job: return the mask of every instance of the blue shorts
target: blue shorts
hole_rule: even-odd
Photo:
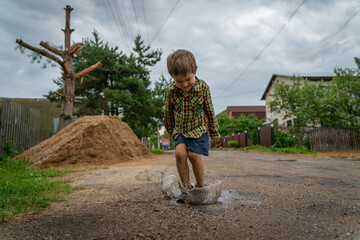
[[[209,145],[208,134],[206,133],[199,138],[187,138],[180,134],[175,141],[175,148],[178,144],[183,143],[185,143],[186,147],[186,149],[192,152],[208,156],[209,149]]]

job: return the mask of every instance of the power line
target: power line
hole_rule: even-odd
[[[341,27],[333,34],[329,37],[328,38],[325,42],[311,57],[306,60],[302,66],[295,71],[295,72],[299,72],[308,62],[310,60],[316,56],[333,38],[342,31],[342,29],[346,27],[349,23],[360,11],[360,9],[358,9]]]
[[[124,1],[122,0],[120,0],[121,3],[124,10],[125,18],[125,20],[127,21],[127,25],[124,21],[125,28],[127,26],[130,26],[129,22],[130,23],[127,13]],[[132,41],[134,38],[134,37],[131,30],[131,27],[129,27],[129,31],[131,36]]]
[[[132,2],[132,4],[135,16],[138,29],[138,34],[140,34],[140,29],[138,19],[136,10],[134,2],[134,0],[130,1]]]
[[[121,37],[122,37],[125,48],[127,48],[130,53],[130,49],[127,43],[124,31],[122,28],[123,35],[121,32],[119,27],[118,20],[115,15],[110,4],[110,2],[108,2],[108,5],[110,6],[108,6],[113,17],[115,21],[115,23]],[[105,4],[106,2],[104,1],[105,6],[107,4]]]
[[[155,35],[150,44],[152,44],[152,43],[156,38],[167,21],[176,7],[180,1],[181,0],[177,0],[177,1],[167,17],[161,26],[158,31]]]
[[[110,23],[111,21],[108,11],[105,1],[106,0],[103,0],[103,5],[104,3],[105,10],[107,17],[107,18],[109,22]],[[114,35],[113,25],[111,24],[110,24],[111,28],[113,37],[115,38]],[[124,40],[122,34],[121,37],[124,44]]]
[[[143,0],[141,0],[141,3],[143,15],[145,24],[146,32],[147,36],[147,40],[150,45],[148,30],[147,26],[147,22],[144,8],[144,4]]]
[[[257,92],[261,90],[265,90],[262,88],[260,89],[259,89],[251,91],[242,92],[235,94],[223,96],[219,96],[212,98],[214,99],[225,98],[235,96],[246,94],[251,93]]]
[[[129,37],[131,39],[129,36],[129,34],[127,30],[126,25],[122,16],[121,11],[118,4],[116,0],[113,0],[113,1],[117,15],[118,18],[123,32],[127,37],[126,39],[127,39],[126,43],[128,44],[129,49],[131,49],[131,45],[128,41]]]
[[[218,96],[225,92],[228,89],[243,76],[246,71],[258,60],[263,53],[271,44],[280,33],[285,27],[288,23],[296,14],[300,8],[306,1],[307,0],[303,0],[297,7],[287,20],[264,47],[260,52],[246,67],[239,75],[239,76],[232,81]]]

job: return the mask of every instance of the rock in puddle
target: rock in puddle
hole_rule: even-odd
[[[218,200],[221,195],[222,187],[222,182],[219,180],[214,183],[209,184],[204,187],[196,187],[191,189],[187,189],[181,186],[177,180],[176,175],[169,175],[163,177],[161,183],[162,188],[162,192],[169,198],[177,198],[181,195],[182,191],[187,193],[187,203],[197,205],[202,205],[217,204]]]

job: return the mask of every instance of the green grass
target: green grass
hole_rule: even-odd
[[[249,146],[245,148],[251,150],[269,151],[283,152],[288,153],[312,153],[314,152],[310,150],[305,147],[301,147],[297,148],[296,147],[282,148],[273,148],[257,145],[253,146]]]
[[[165,152],[161,149],[152,149],[154,150],[150,150],[153,155],[160,155],[164,153]]]
[[[33,212],[38,213],[54,201],[64,201],[65,199],[62,193],[69,193],[77,189],[70,186],[66,180],[55,180],[50,178],[62,176],[68,173],[75,171],[73,170],[38,169],[29,168],[30,162],[18,159],[16,160],[11,160],[11,157],[4,157],[0,161],[0,221],[7,220],[16,215],[23,212]]]
[[[312,153],[314,152],[310,150],[305,147],[301,147],[297,148],[295,147],[292,147],[288,148],[275,148],[274,147],[275,151],[288,153]]]
[[[247,146],[246,149],[249,150],[253,150],[268,151],[273,151],[271,148],[259,145],[254,145],[252,146]]]

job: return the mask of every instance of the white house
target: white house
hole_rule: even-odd
[[[261,100],[265,100],[266,118],[266,123],[270,123],[277,124],[283,126],[291,126],[293,123],[293,117],[287,117],[287,118],[280,114],[277,114],[271,110],[270,104],[273,100],[274,98],[270,95],[274,93],[274,88],[275,84],[283,83],[283,82],[287,84],[293,84],[294,82],[291,75],[287,75],[273,74],[262,96]],[[330,74],[322,75],[316,74],[318,75],[298,75],[303,79],[307,79],[315,82],[320,83],[320,81],[327,82],[331,81],[334,76],[334,75]]]

